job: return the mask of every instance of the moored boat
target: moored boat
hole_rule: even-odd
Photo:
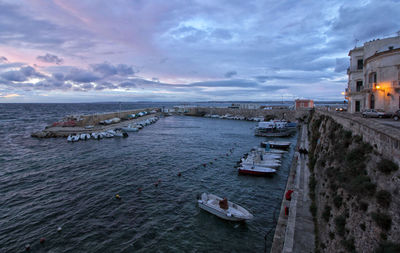
[[[290,127],[288,127],[288,122],[287,122],[283,120],[270,120],[272,121],[259,122],[255,130],[255,134],[256,136],[269,137],[287,137],[291,135],[292,135],[296,128]]]
[[[243,165],[243,166],[238,168],[239,175],[240,174],[245,174],[259,176],[268,176],[273,174],[276,173],[276,170],[272,168],[266,167],[255,166],[249,165]]]
[[[281,141],[268,141],[264,142],[261,142],[261,146],[263,147],[267,147],[281,149],[285,149],[289,148],[289,147],[291,144],[291,142]]]
[[[200,208],[215,215],[220,218],[227,220],[234,221],[240,221],[252,219],[253,215],[249,211],[237,204],[227,200],[228,199],[223,199],[215,195],[206,193],[202,193],[200,199],[198,200],[198,204]]]

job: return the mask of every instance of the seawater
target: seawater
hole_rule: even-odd
[[[277,174],[269,178],[245,176],[239,176],[234,166],[242,156],[266,138],[254,137],[255,122],[238,121],[179,116],[166,117],[136,133],[130,133],[129,138],[80,141],[76,143],[67,143],[66,139],[37,139],[29,137],[31,132],[42,129],[46,125],[61,118],[67,114],[91,113],[119,110],[116,104],[0,104],[0,252],[25,252],[25,244],[31,244],[31,252],[262,252],[270,249],[275,225],[291,162],[296,136],[289,138],[293,145],[289,152],[284,156],[283,163]],[[226,197],[250,210],[254,215],[254,219],[245,223],[237,223],[224,221],[198,208],[196,198],[203,191]],[[141,104],[130,104],[121,109],[131,109],[145,107]],[[44,236],[47,241],[42,245],[38,242]],[[120,200],[115,198],[116,193],[122,196]],[[59,225],[63,231],[57,232]],[[268,237],[264,236],[272,229]],[[176,176],[181,171],[182,177]]]

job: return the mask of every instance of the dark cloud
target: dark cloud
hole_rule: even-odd
[[[94,71],[99,73],[103,75],[104,76],[109,76],[118,75],[116,74],[123,76],[133,75],[135,72],[132,66],[127,66],[129,65],[123,64],[113,65],[106,62],[98,64],[92,64],[91,67]]]
[[[127,89],[132,88],[136,88],[137,86],[135,82],[131,81],[123,81],[125,82],[121,82],[119,85],[119,87]]]
[[[68,80],[79,83],[88,83],[97,81],[101,79],[102,78],[94,73],[86,70],[75,68],[71,70],[70,73],[65,76],[65,80]]]
[[[227,78],[230,78],[236,75],[237,75],[237,71],[230,71],[226,72],[224,76]]]
[[[400,26],[400,19],[396,18],[389,18],[392,17],[397,17],[400,10],[400,1],[380,0],[373,0],[363,4],[345,4],[340,7],[338,15],[331,23],[331,29],[327,33],[334,39],[335,39],[344,50],[348,50],[354,47],[356,38],[361,43],[372,39],[386,36],[392,34],[398,30]]]
[[[58,57],[58,56],[47,53],[43,56],[37,56],[37,60],[44,62],[50,63],[54,63],[58,65],[63,63],[63,59]]]
[[[0,74],[0,77],[5,80],[7,81],[18,82],[23,82],[27,80],[32,77],[44,77],[44,75],[38,72],[33,68],[30,66],[25,66],[23,67],[22,67],[18,70],[7,71]]]

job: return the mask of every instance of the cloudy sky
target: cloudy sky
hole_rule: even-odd
[[[348,50],[371,39],[395,35],[400,29],[400,0],[353,1],[327,0],[323,1],[309,0],[245,0],[112,0],[0,0],[0,102],[81,102],[104,101],[171,101],[250,100],[259,101],[304,98],[320,100],[343,100],[341,93],[345,89],[347,78]]]

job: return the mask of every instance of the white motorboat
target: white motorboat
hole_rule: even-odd
[[[251,166],[262,167],[277,168],[281,167],[281,164],[279,160],[275,160],[259,161],[254,162],[254,161],[245,159],[247,160],[242,161],[241,165],[242,164],[244,166]]]
[[[200,208],[215,215],[220,218],[227,220],[234,221],[240,221],[252,219],[253,215],[249,211],[242,207],[230,201],[227,201],[227,208],[223,209],[220,203],[224,201],[223,199],[215,195],[211,194],[203,193],[198,201],[198,204]]]
[[[67,138],[68,143],[69,142],[72,142],[72,136],[70,134]]]
[[[240,166],[238,170],[239,174],[245,174],[259,176],[267,176],[276,173],[276,170],[272,168],[266,167],[255,166],[249,165],[245,165],[241,167]]]
[[[72,142],[76,142],[79,141],[79,135],[76,135],[71,137],[72,138]]]

